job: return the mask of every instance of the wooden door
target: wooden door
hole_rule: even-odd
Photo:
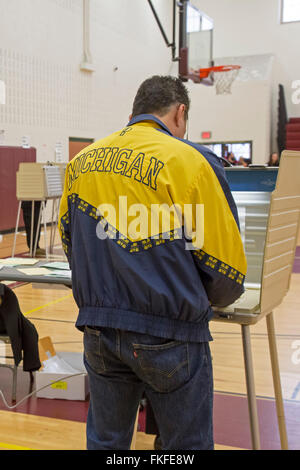
[[[69,138],[69,161],[71,160],[80,152],[86,147],[93,143],[95,139],[79,138]]]

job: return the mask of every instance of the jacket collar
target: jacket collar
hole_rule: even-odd
[[[159,119],[153,115],[149,114],[142,114],[137,116],[136,115],[133,119],[132,118],[128,124],[128,126],[130,126],[143,121],[151,121],[155,122],[165,131],[170,135],[172,136],[172,134],[171,132],[165,124]]]

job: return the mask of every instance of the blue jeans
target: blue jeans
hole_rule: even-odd
[[[90,382],[90,403],[87,422],[87,449],[92,450],[126,450],[130,448],[138,406],[144,392],[153,409],[164,450],[213,450],[213,426],[212,422],[213,392],[212,366],[209,343],[187,343],[155,337],[143,334],[107,328],[96,329],[85,327],[84,338],[84,359]]]

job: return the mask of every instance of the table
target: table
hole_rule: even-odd
[[[59,285],[64,285],[68,287],[72,287],[72,280],[65,277],[52,276],[42,275],[27,275],[21,272],[15,267],[3,267],[0,271],[0,281],[11,281],[29,283],[39,283]],[[33,266],[22,266],[22,268],[29,268],[33,267],[36,268],[40,267],[45,264],[45,260],[42,260]]]

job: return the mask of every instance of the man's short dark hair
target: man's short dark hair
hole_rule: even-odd
[[[184,104],[186,108],[185,113],[187,119],[190,105],[190,101],[187,90],[182,81],[178,78],[170,76],[153,76],[143,82],[139,88],[133,103],[132,117],[142,114],[152,114],[154,113],[159,116],[164,116],[169,110],[172,105],[177,104]]]

